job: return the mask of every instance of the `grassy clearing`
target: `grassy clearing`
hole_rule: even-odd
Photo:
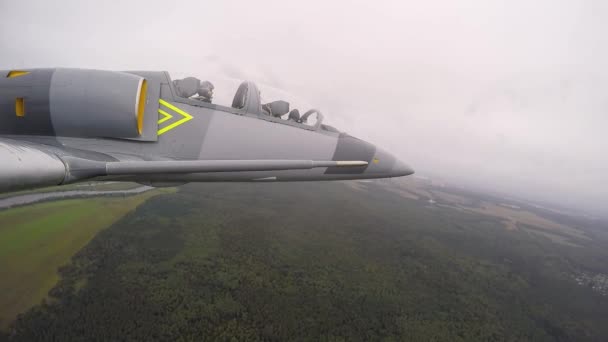
[[[171,190],[157,190],[130,197],[105,197],[89,199],[74,199],[42,203],[0,212],[0,328],[5,328],[18,314],[39,303],[46,297],[48,292],[58,282],[57,268],[68,263],[73,255],[84,246],[101,230],[111,225],[151,197]]]
[[[78,190],[87,191],[100,191],[123,190],[127,190],[136,188],[142,186],[141,184],[129,182],[84,182],[82,183],[77,183],[65,185],[48,187],[36,189],[18,191],[0,194],[0,199],[23,195],[33,194],[37,193],[58,192]]]

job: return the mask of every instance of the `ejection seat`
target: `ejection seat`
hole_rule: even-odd
[[[256,85],[252,82],[245,81],[240,84],[235,95],[233,99],[232,106],[234,108],[243,110],[248,113],[257,114],[261,114],[262,112],[261,106],[260,93]]]
[[[301,119],[299,110],[298,109],[294,109],[289,112],[288,120],[291,121],[298,123],[301,123]]]

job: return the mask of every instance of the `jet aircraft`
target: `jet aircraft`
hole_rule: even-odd
[[[389,153],[367,142],[351,136],[323,123],[323,115],[319,110],[311,109],[300,116],[298,111],[289,111],[289,103],[280,101],[262,104],[259,88],[253,82],[243,82],[237,90],[231,107],[211,103],[213,86],[194,78],[172,80],[167,72],[135,71],[124,72],[101,70],[59,68],[0,70],[0,192],[95,180],[136,182],[156,186],[171,186],[189,182],[248,181],[313,181],[362,179],[407,176],[415,171]]]

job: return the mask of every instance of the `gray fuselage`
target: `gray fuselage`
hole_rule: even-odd
[[[3,79],[0,70],[0,137],[12,147],[22,143],[24,147],[33,146],[29,159],[21,162],[37,166],[35,173],[44,178],[44,169],[60,167],[48,161],[43,155],[55,155],[65,164],[64,156],[73,156],[95,161],[180,161],[203,160],[280,160],[365,161],[368,165],[352,167],[318,167],[306,169],[254,171],[140,174],[100,176],[94,179],[132,181],[155,185],[192,182],[227,181],[304,181],[360,179],[394,177],[412,174],[413,170],[385,151],[367,142],[326,127],[319,122],[312,126],[267,115],[260,110],[259,90],[249,82],[241,93],[242,108],[226,107],[177,96],[174,86],[166,72],[138,72],[120,73],[120,82],[127,85],[123,90],[111,92],[104,89],[113,85],[96,84],[91,91],[83,91],[92,75],[78,69],[32,69],[24,76]],[[129,103],[129,98],[117,100],[117,104],[112,104],[114,96],[131,93],[132,84],[140,79],[146,79],[147,93],[141,114],[140,132],[131,137],[107,137],[95,136],[96,130],[104,129],[104,135],[111,134],[113,121],[122,127],[123,134],[129,134],[121,116],[112,117],[105,108],[108,101],[119,111]],[[15,115],[14,98],[25,98],[25,116]],[[0,159],[12,164],[13,150],[0,148]],[[108,93],[98,100],[95,92]],[[82,180],[77,177],[71,177],[69,182]],[[65,165],[66,173],[70,172],[70,165]]]

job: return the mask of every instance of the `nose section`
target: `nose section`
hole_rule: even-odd
[[[413,174],[414,174],[414,170],[408,165],[397,159],[393,167],[392,168],[391,173],[394,177],[407,176]]]
[[[331,175],[338,175],[339,179],[358,179],[379,178],[398,177],[410,175],[415,172],[411,167],[400,161],[392,154],[370,143],[343,133],[339,138],[332,161],[363,161],[368,162],[368,165],[359,167],[331,167],[326,170],[324,174]]]
[[[381,177],[398,177],[410,175],[414,173],[414,171],[411,167],[399,160],[392,154],[380,148],[377,148],[373,158],[365,173],[372,174],[376,174]]]

